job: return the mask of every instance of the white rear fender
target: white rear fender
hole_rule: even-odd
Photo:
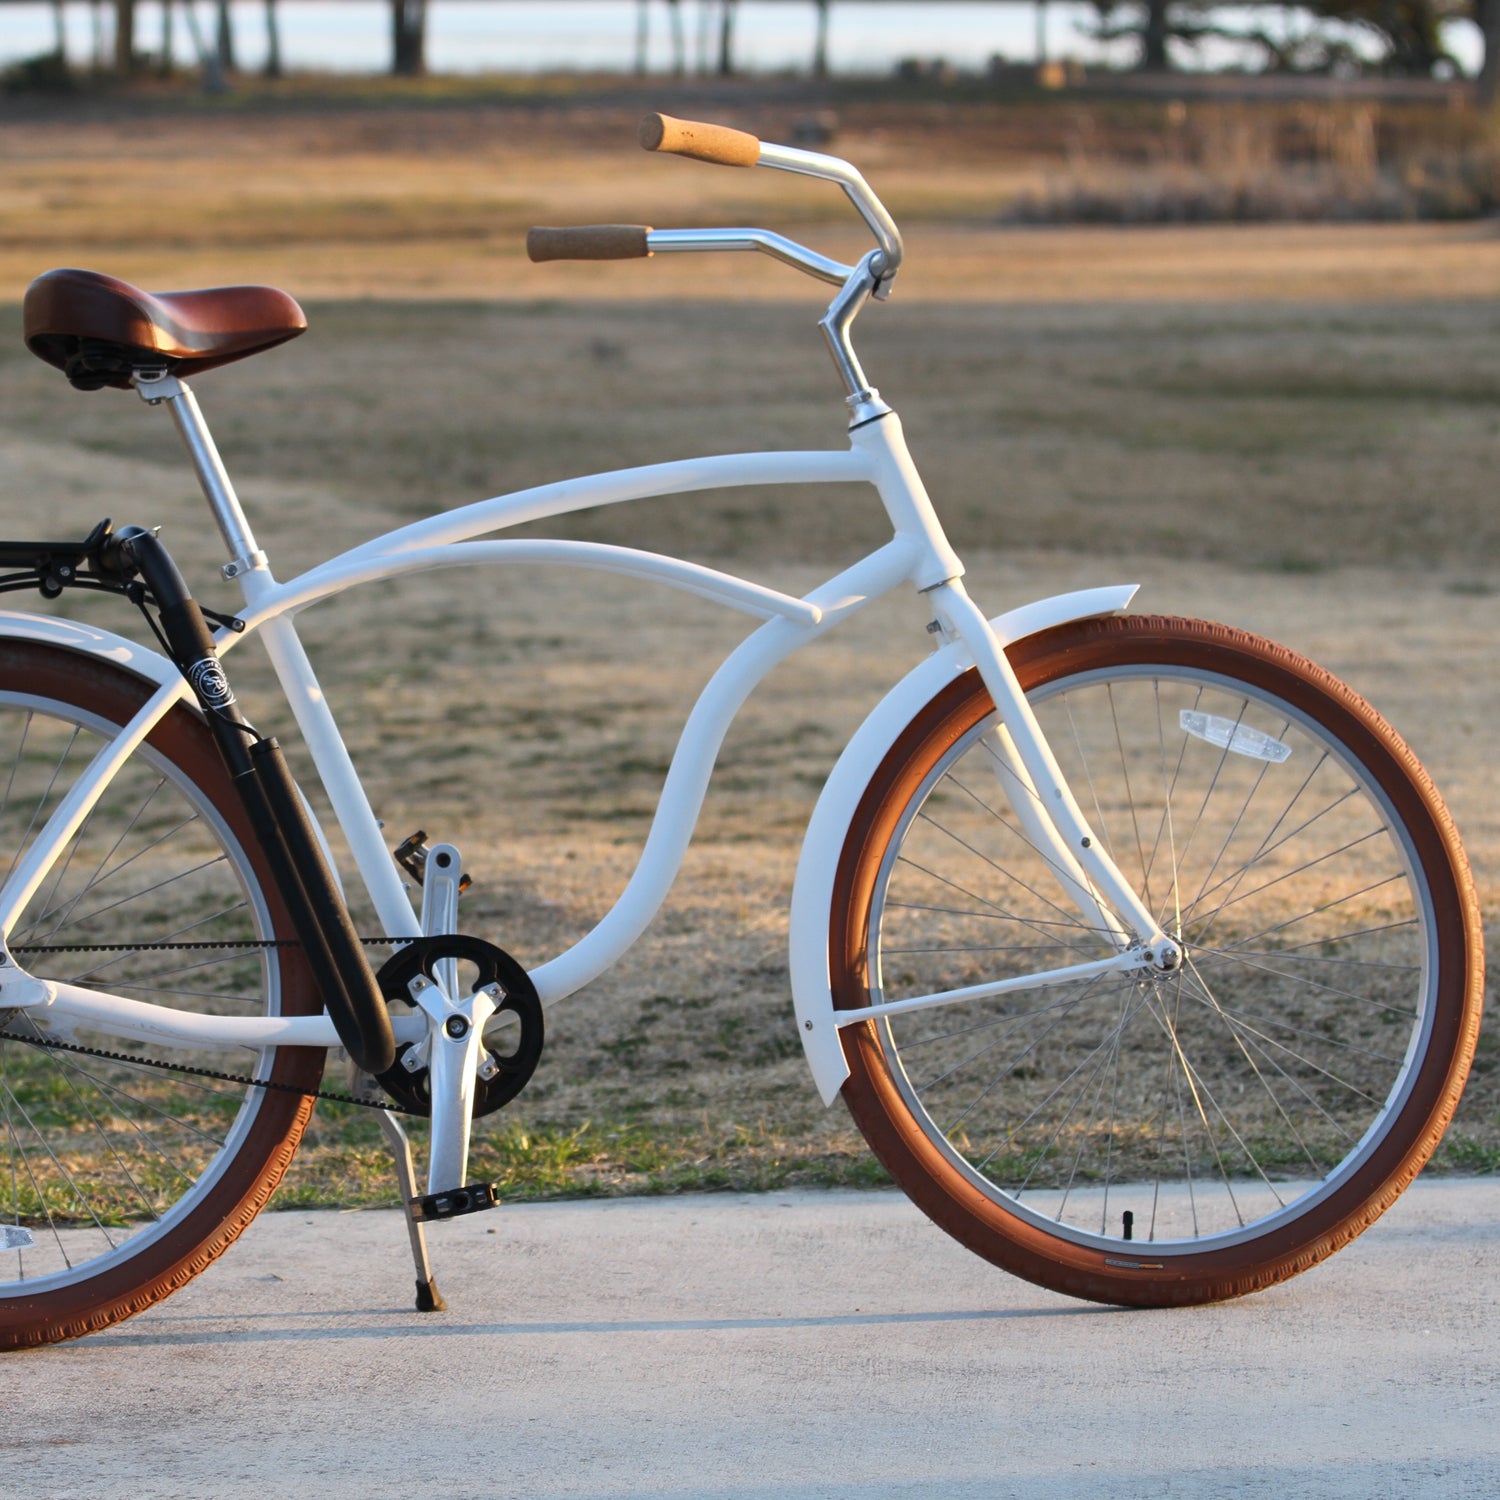
[[[68,619],[0,610],[0,636],[35,641],[107,660],[161,686],[171,685],[181,680],[177,667],[164,656],[114,633]]]
[[[160,653],[107,630],[68,619],[0,610],[0,637],[33,641],[105,660],[162,687],[181,687],[184,681],[176,665]],[[303,796],[304,807],[335,881],[342,892],[341,877],[323,829]]]
[[[810,1068],[825,1104],[832,1104],[849,1072],[834,1019],[829,966],[828,932],[838,860],[863,791],[896,739],[928,701],[974,663],[962,644],[954,643],[933,654],[902,679],[870,714],[846,746],[822,790],[806,832],[795,878],[790,924],[790,973],[798,1030]],[[1004,645],[1069,621],[1124,612],[1139,586],[1121,585],[1089,589],[1050,597],[1022,606],[989,621]]]

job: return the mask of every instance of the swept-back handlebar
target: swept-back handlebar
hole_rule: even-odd
[[[849,338],[853,319],[868,298],[886,299],[904,253],[900,233],[890,215],[855,167],[840,158],[767,143],[748,133],[728,127],[652,114],[642,119],[637,138],[644,149],[666,152],[716,164],[743,167],[759,165],[839,183],[872,231],[879,245],[853,266],[833,259],[772,231],[749,227],[659,230],[647,225],[596,225],[565,228],[533,227],[527,237],[527,253],[532,261],[631,259],[648,257],[656,253],[754,249],[840,288],[820,325],[847,391],[855,423],[889,411],[866,381]]]
[[[875,295],[880,298],[900,267],[903,251],[901,235],[889,213],[858,170],[847,161],[829,155],[763,142],[753,135],[727,127],[651,113],[642,119],[637,137],[643,149],[668,152],[722,165],[749,166],[758,165],[839,183],[873,233],[882,252]]]
[[[756,136],[728,127],[653,114],[642,119],[637,138],[644,149],[666,152],[716,164],[743,167],[759,165],[838,183],[869,226],[880,249],[875,259],[852,267],[772,232],[754,228],[659,230],[643,225],[601,225],[566,228],[537,227],[528,234],[527,249],[531,260],[639,258],[661,251],[758,250],[830,283],[842,285],[868,268],[874,274],[873,296],[884,301],[904,256],[901,235],[889,213],[855,167],[840,158],[760,141]]]
[[[721,165],[747,167],[759,164],[763,145],[757,136],[729,127],[702,122],[681,120],[658,112],[643,117],[638,126],[638,142],[644,150],[666,152]]]

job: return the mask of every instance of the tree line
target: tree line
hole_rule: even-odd
[[[1172,42],[1191,49],[1209,41],[1232,41],[1247,49],[1262,70],[1270,72],[1338,73],[1373,72],[1398,78],[1461,77],[1462,68],[1445,43],[1444,23],[1459,19],[1475,22],[1484,44],[1479,83],[1490,99],[1494,98],[1495,71],[1500,68],[1500,0],[1313,0],[1296,6],[1255,7],[1249,25],[1223,20],[1226,9],[1197,0],[1145,0],[1135,5],[1096,0],[1101,40],[1129,36],[1138,41],[1140,68],[1165,72],[1172,67]],[[1235,6],[1229,14],[1242,17],[1245,8]]]
[[[1170,72],[1178,55],[1212,42],[1232,42],[1265,71],[1339,74],[1359,71],[1414,78],[1458,76],[1461,70],[1444,43],[1444,23],[1458,18],[1475,22],[1483,41],[1483,63],[1477,80],[1480,100],[1491,105],[1500,93],[1500,0],[1311,0],[1304,5],[1253,8],[1249,24],[1241,23],[1246,8],[1214,5],[1205,0],[1096,0],[1094,35],[1101,40],[1134,42],[1139,69]],[[210,28],[204,28],[195,0],[153,0],[162,20],[155,49],[138,31],[137,12],[142,0],[114,0],[113,69],[122,74],[173,61],[179,10],[192,51],[213,87],[237,69],[229,0],[212,0]],[[388,0],[393,74],[413,77],[424,72],[428,0]],[[738,0],[698,0],[700,36],[711,28],[717,40],[717,72],[732,73]],[[683,0],[659,0],[667,18],[675,72],[687,71]],[[264,72],[277,75],[282,69],[278,0],[262,0],[266,35]],[[809,0],[817,12],[811,67],[815,77],[826,74],[830,0]],[[654,0],[637,0],[637,66],[643,68]],[[56,19],[58,56],[64,52],[63,0],[52,0]],[[99,0],[95,0],[96,41],[99,37]],[[1047,0],[1024,0],[1043,9]]]

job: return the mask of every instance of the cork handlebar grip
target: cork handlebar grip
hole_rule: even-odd
[[[651,253],[648,244],[649,225],[611,224],[555,228],[551,227],[535,227],[529,230],[526,245],[528,257],[533,262],[560,260],[611,260],[649,257]]]
[[[638,140],[644,150],[668,152],[712,163],[742,167],[756,166],[760,156],[761,144],[758,138],[746,132],[723,126],[679,119],[657,113],[644,116],[638,128]]]

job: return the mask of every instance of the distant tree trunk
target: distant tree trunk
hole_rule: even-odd
[[[816,0],[817,12],[815,41],[812,68],[813,76],[820,79],[828,77],[828,37],[831,0]]]
[[[1168,24],[1167,12],[1169,0],[1146,0],[1146,13],[1142,36],[1142,68],[1149,72],[1162,72],[1170,70],[1170,63],[1167,52]]]
[[[700,75],[707,73],[709,55],[713,0],[699,0],[696,42],[696,62],[695,71]]]
[[[218,0],[217,17],[217,54],[220,68],[225,73],[233,73],[236,69],[236,64],[233,31],[229,0]]]
[[[721,0],[719,61],[718,72],[720,76],[729,76],[734,73],[733,52],[733,35],[738,0]]]
[[[414,77],[425,73],[425,36],[426,0],[392,0],[393,44],[393,74],[397,76]]]
[[[674,76],[682,77],[686,70],[686,54],[684,30],[681,9],[681,0],[668,0],[673,61],[672,68]]]
[[[276,0],[265,0],[265,13],[267,36],[267,52],[264,70],[265,76],[272,78],[280,77],[283,71],[279,30],[279,19],[276,9]]]
[[[647,72],[650,28],[649,6],[650,0],[636,0],[635,73],[642,76]]]
[[[228,87],[217,47],[209,47],[201,25],[195,0],[183,0],[182,9],[193,51],[202,70],[205,92],[212,94],[222,93]]]
[[[1037,0],[1035,22],[1035,41],[1036,61],[1039,66],[1046,64],[1048,60],[1047,13],[1047,0]]]
[[[63,0],[52,0],[54,23],[56,51],[57,55],[60,59],[66,57],[66,30]]]
[[[1475,17],[1480,29],[1484,44],[1483,59],[1477,80],[1477,101],[1482,108],[1493,108],[1500,99],[1500,0],[1476,0]]]
[[[115,0],[115,71],[123,77],[134,71],[135,47],[135,0]]]
[[[175,63],[175,15],[173,7],[173,0],[162,0],[161,9],[161,34],[158,58],[158,71],[164,76],[168,76],[173,72]]]

